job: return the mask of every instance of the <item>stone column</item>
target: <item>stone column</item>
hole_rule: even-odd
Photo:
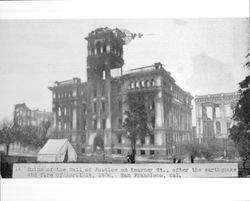
[[[76,149],[77,151],[77,143],[78,139],[76,138],[78,138],[77,133],[77,112],[76,108],[73,108],[73,115],[72,119],[73,129],[74,133],[73,131],[71,138],[72,142],[72,144]]]
[[[212,107],[212,115],[214,121],[216,117],[216,106],[214,104]]]
[[[203,136],[202,137],[203,131],[203,126],[202,111],[202,105],[197,103],[196,102],[195,108],[196,106],[196,121],[197,129],[196,127],[197,131],[197,137],[199,138],[199,142],[201,142],[201,140]]]
[[[227,121],[225,111],[225,105],[223,102],[220,106],[221,122],[220,120],[221,124],[221,134],[225,136],[226,136],[227,132]]]
[[[158,128],[162,128],[164,124],[164,112],[162,98],[162,92],[160,92],[162,91],[158,92],[158,95],[156,99],[155,100],[155,127]]]
[[[162,96],[162,91],[159,91],[156,98],[155,99],[155,134],[155,145],[158,146],[163,146],[165,144],[164,141],[164,133],[163,129],[164,125],[164,110]]]
[[[56,128],[57,123],[56,112],[54,110],[53,115],[53,128]]]
[[[97,129],[101,129],[101,120],[99,115],[98,114],[96,119],[97,121]]]
[[[213,127],[213,132],[215,136],[216,134],[216,107],[214,104],[212,107],[212,113]]]
[[[73,108],[73,120],[72,118],[73,122],[72,120],[73,127],[73,130],[76,130],[77,128],[77,113],[76,108]]]
[[[112,99],[111,92],[111,76],[110,67],[108,67],[105,72],[106,76],[105,83],[105,98],[107,105],[107,109],[106,128],[104,134],[104,149],[106,154],[111,154],[113,149],[113,145],[114,143],[113,141],[111,129],[112,129],[112,123],[111,114],[112,116],[111,107],[112,107],[111,102],[111,97]]]

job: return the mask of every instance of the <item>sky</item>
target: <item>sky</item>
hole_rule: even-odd
[[[111,19],[91,19],[43,20],[0,20],[0,120],[4,118],[12,118],[15,104],[24,102],[32,109],[52,111],[52,95],[48,88],[56,81],[61,81],[79,77],[82,81],[86,81],[86,69],[87,43],[84,38],[93,30],[100,27],[124,28],[132,32],[146,34],[142,38],[133,40],[124,47],[124,62],[123,71],[138,67],[146,66],[158,62],[163,63],[165,69],[171,73],[177,84],[185,90],[190,92],[193,96],[197,95],[237,91],[238,83],[249,73],[242,67],[249,44],[249,26],[247,18],[222,18],[218,19],[210,18],[197,18],[195,19]]]

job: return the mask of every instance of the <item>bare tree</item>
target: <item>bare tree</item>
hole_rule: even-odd
[[[9,151],[10,145],[20,140],[21,129],[20,126],[17,125],[7,120],[3,120],[1,123],[0,130],[0,144],[1,144],[5,145],[6,149],[6,155],[9,155]]]

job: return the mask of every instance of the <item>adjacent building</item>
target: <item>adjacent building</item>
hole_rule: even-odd
[[[240,97],[240,94],[237,92],[230,93],[226,93],[212,94],[196,96],[195,99],[196,123],[196,131],[199,142],[204,142],[216,139],[216,141],[222,143],[226,146],[228,140],[229,134],[229,128],[235,123],[232,119],[233,114],[233,110],[236,104]]]
[[[43,111],[37,110],[39,109],[33,110],[32,110],[24,103],[20,103],[22,104],[16,104],[14,110],[14,123],[15,123],[21,126],[37,126],[41,125],[42,122],[52,121],[52,112]]]
[[[24,103],[20,103],[15,105],[14,110],[13,119],[13,123],[14,123],[22,127],[31,126],[38,127],[44,125],[42,124],[48,122],[53,122],[52,116],[52,112],[43,111],[37,110],[39,109],[33,110],[32,110]],[[12,145],[11,143],[9,150],[9,154],[14,155],[36,155],[37,151],[37,150],[31,147],[25,147],[20,144],[20,143],[13,143]],[[0,149],[4,150],[5,148],[4,147],[0,147]]]
[[[123,122],[126,117],[125,112],[128,108],[127,100],[128,94],[143,94],[148,116],[148,122],[153,134],[137,141],[137,155],[172,155],[180,152],[183,143],[193,140],[191,119],[191,101],[193,98],[190,93],[183,90],[177,85],[170,72],[166,71],[161,63],[156,63],[152,65],[138,68],[129,71],[123,75],[122,67],[124,63],[123,56],[123,45],[125,45],[127,39],[124,33],[118,29],[100,28],[91,32],[86,39],[88,43],[87,70],[87,82],[81,82],[81,78],[74,78],[70,80],[60,82],[56,81],[54,86],[48,88],[52,91],[53,114],[54,126],[58,133],[58,138],[68,138],[80,155],[85,153],[104,152],[107,154],[127,154],[130,150],[130,141],[124,136],[125,131],[122,126]],[[120,76],[116,77],[112,76],[113,69],[120,70]]]

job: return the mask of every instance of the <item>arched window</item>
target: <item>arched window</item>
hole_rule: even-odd
[[[151,118],[151,122],[152,128],[155,128],[155,117],[153,115]]]
[[[155,81],[152,79],[150,82],[150,86],[155,86]]]
[[[171,83],[170,88],[170,90],[173,91],[173,85]]]
[[[103,48],[103,53],[106,53],[106,45],[104,45]]]
[[[132,82],[130,84],[130,88],[133,89],[135,84]]]
[[[86,124],[87,126],[86,121],[84,118],[83,123],[83,130],[86,130]]]
[[[144,87],[145,87],[145,81],[141,81],[141,86]]]
[[[138,88],[139,86],[139,81],[136,81],[135,83],[135,87]]]
[[[101,45],[100,41],[97,41],[96,44],[97,54],[100,54],[101,52]]]
[[[59,106],[58,111],[58,115],[60,118],[61,114],[61,108]]]
[[[152,96],[149,100],[149,108],[150,110],[154,110],[155,106],[154,98]]]
[[[58,122],[58,130],[61,131],[61,122]]]
[[[150,83],[147,79],[145,82],[145,86],[148,87],[150,86]]]
[[[110,53],[110,49],[111,49],[110,45],[107,45],[106,50],[107,53]]]
[[[92,123],[93,129],[97,129],[97,120],[95,119],[94,118]]]

